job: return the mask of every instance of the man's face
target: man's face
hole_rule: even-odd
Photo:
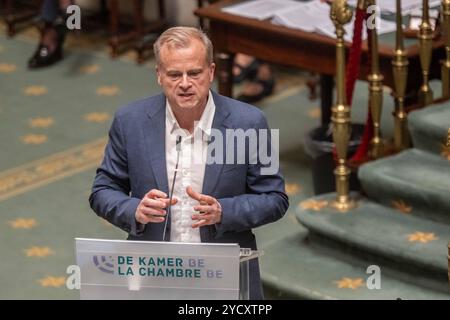
[[[190,46],[186,48],[171,48],[165,45],[160,50],[160,64],[157,68],[157,72],[158,82],[161,86],[172,108],[187,110],[201,109],[205,107],[210,87],[213,80],[215,67],[214,63],[210,64],[206,63],[206,50],[202,43],[198,40],[192,40]]]

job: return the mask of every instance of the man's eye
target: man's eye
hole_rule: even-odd
[[[169,78],[174,79],[176,79],[180,77],[181,75],[177,73],[172,73],[174,74],[168,74]]]
[[[189,76],[194,78],[199,76],[201,73],[201,71],[193,71],[188,73]]]

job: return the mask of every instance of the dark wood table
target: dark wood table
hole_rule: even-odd
[[[145,50],[152,49],[153,42],[159,34],[166,28],[167,24],[164,0],[158,0],[158,18],[153,21],[145,21],[144,16],[144,0],[132,0],[133,10],[133,14],[132,18],[133,22],[133,27],[129,30],[125,32],[119,27],[119,16],[120,18],[119,0],[108,0],[110,20],[110,31],[111,35],[109,41],[109,45],[111,49],[111,57],[114,58],[118,56],[118,48],[122,45],[132,41],[136,42],[135,47],[137,54],[137,62],[141,64],[144,60],[143,55]]]
[[[224,0],[196,10],[194,14],[209,20],[209,34],[212,40],[216,54],[217,70],[219,85],[219,93],[232,97],[232,64],[234,53],[244,53],[272,63],[299,68],[319,73],[321,77],[321,91],[322,125],[330,122],[333,90],[333,79],[336,70],[335,39],[315,33],[311,33],[275,25],[267,20],[262,21],[238,16],[222,12],[221,8],[241,1],[235,0]],[[405,44],[409,61],[409,75],[407,87],[407,104],[414,102],[422,80],[419,56],[418,39],[407,39]],[[379,36],[379,51],[381,72],[384,76],[384,85],[394,88],[391,62],[394,54],[395,33]],[[430,79],[440,78],[440,60],[444,58],[445,53],[443,40],[439,39],[434,42],[432,63],[430,69]],[[363,44],[363,53],[359,78],[365,80],[369,71],[368,67],[367,40]],[[346,42],[347,52],[347,58],[350,44]]]
[[[6,27],[8,37],[13,37],[16,33],[16,26],[17,24],[26,22],[33,23],[33,21],[40,13],[40,11],[42,0],[34,1],[30,1],[27,3],[18,3],[18,1],[8,0],[2,0],[0,3],[0,14],[4,19],[7,29]]]

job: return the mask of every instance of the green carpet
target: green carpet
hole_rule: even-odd
[[[450,225],[450,200],[449,196],[450,184],[450,162],[436,154],[433,154],[416,149],[411,149],[390,158],[372,162],[363,167],[359,171],[360,179],[364,189],[370,198],[382,203],[389,207],[396,207],[400,208],[402,203],[405,214],[418,215],[428,219],[445,223]]]
[[[337,214],[332,208],[324,208],[319,211],[312,209],[303,210],[296,215],[303,225],[308,228],[314,241],[320,244],[331,245],[339,252],[351,252],[370,260],[379,265],[383,264],[390,269],[397,269],[413,273],[420,269],[419,275],[432,277],[435,281],[441,283],[440,290],[444,292],[448,290],[447,277],[447,261],[443,257],[443,249],[447,245],[450,226],[418,218],[400,214],[393,209],[389,209],[363,198],[358,203],[358,207],[346,213]],[[417,235],[418,228],[428,232],[432,231],[435,239],[426,245],[419,241],[412,241]],[[314,198],[318,201],[333,201],[333,194]]]
[[[125,233],[97,218],[90,209],[87,201],[95,169],[101,158],[108,129],[114,112],[121,105],[159,92],[155,77],[152,60],[142,66],[138,66],[126,56],[117,60],[110,60],[100,43],[78,45],[84,39],[69,38],[67,54],[62,62],[50,68],[32,72],[25,69],[26,61],[35,48],[35,37],[23,34],[11,39],[0,36],[0,168],[0,276],[0,299],[78,299],[80,293],[65,288],[66,267],[74,263],[74,237],[83,237],[111,239],[124,239]],[[295,212],[299,203],[312,196],[311,161],[303,149],[304,138],[307,132],[320,124],[319,100],[310,101],[305,83],[306,73],[276,66],[275,71],[277,82],[274,94],[257,104],[266,114],[271,127],[280,129],[281,168],[286,180],[291,206],[284,219],[255,230],[260,249],[265,253],[261,259],[262,278],[267,286],[266,295],[270,298],[280,298],[292,292],[292,297],[332,298],[351,298],[348,289],[339,287],[337,275],[364,270],[358,267],[349,267],[346,263],[330,264],[332,256],[323,253],[319,261],[313,254],[316,249],[303,247],[306,230],[296,219]],[[365,122],[367,110],[367,83],[357,82],[351,116],[353,122]],[[387,89],[384,96],[384,111],[382,117],[382,133],[387,137],[392,135],[392,118],[393,102]],[[327,283],[331,289],[323,293],[307,289],[310,283]],[[319,276],[310,276],[317,265],[323,266],[322,272],[329,272],[328,276],[319,281]],[[395,288],[399,282],[392,281],[389,298],[401,295]],[[308,269],[296,269],[299,261],[307,263]],[[416,292],[415,287],[405,285],[407,289]],[[378,298],[377,294],[363,297]],[[308,294],[298,295],[299,290]],[[236,87],[236,95],[241,87]],[[289,284],[295,288],[290,291]]]
[[[450,299],[450,290],[448,276],[447,245],[450,240],[450,203],[448,199],[450,187],[450,165],[448,155],[435,147],[444,143],[450,120],[449,103],[433,105],[410,114],[409,128],[413,135],[414,148],[362,165],[359,169],[358,175],[363,189],[368,199],[356,194],[357,206],[346,212],[340,212],[330,206],[336,195],[332,193],[311,198],[300,203],[296,210],[296,217],[303,227],[275,241],[266,250],[271,256],[278,255],[280,260],[295,256],[292,252],[298,252],[289,268],[298,270],[298,274],[293,278],[291,273],[278,274],[276,261],[270,260],[263,266],[267,284],[273,290],[289,297],[330,299],[337,298],[360,299]],[[381,290],[369,289],[365,282],[369,275],[364,273],[364,269],[372,264],[380,268]],[[345,288],[346,292],[335,289],[337,283],[340,288]]]
[[[285,299],[335,299],[390,300],[401,299],[405,300],[428,299],[449,299],[449,295],[438,291],[429,289],[418,284],[420,277],[416,277],[416,283],[401,280],[392,272],[381,264],[381,290],[367,289],[366,282],[371,274],[366,273],[368,266],[378,263],[372,260],[357,259],[352,255],[341,252],[337,255],[335,250],[311,244],[307,236],[307,232],[298,229],[275,241],[266,247],[267,256],[262,263],[262,271],[265,276],[265,283],[275,297]],[[289,262],[280,267],[281,261],[285,261],[289,256]],[[284,272],[279,272],[281,267]]]
[[[99,219],[89,208],[88,198],[96,167],[101,159],[107,133],[114,112],[122,104],[160,92],[155,77],[152,60],[140,67],[128,58],[112,60],[101,50],[93,51],[80,50],[70,44],[63,62],[49,68],[36,71],[28,71],[25,67],[28,58],[35,48],[33,37],[20,35],[12,39],[0,38],[0,86],[1,90],[0,109],[0,147],[2,151],[0,159],[0,263],[0,288],[0,299],[78,299],[80,293],[65,288],[66,268],[74,263],[74,237],[83,237],[113,239],[125,239],[125,233]],[[258,104],[267,114],[270,125],[274,128],[280,128],[280,138],[282,157],[282,166],[293,206],[305,197],[311,195],[311,182],[307,158],[300,150],[304,134],[319,123],[320,115],[317,102],[310,102],[301,72],[294,72],[280,67],[277,71],[277,86],[275,94]],[[265,226],[255,231],[261,248],[298,225],[291,209],[286,217],[277,223]]]
[[[449,101],[427,108],[417,112],[413,112],[409,118],[412,139],[416,148],[428,151],[440,155],[445,144],[448,130],[450,127],[450,122],[448,110],[450,109],[450,104]]]
[[[36,45],[16,38],[11,40],[0,37],[0,63],[3,67],[0,76],[1,99],[0,106],[1,155],[0,170],[0,243],[1,261],[0,298],[48,299],[78,299],[78,292],[65,289],[66,268],[74,262],[74,237],[88,237],[124,239],[124,233],[99,219],[91,212],[87,200],[96,168],[102,155],[111,118],[118,106],[131,100],[156,93],[157,89],[154,73],[148,68],[128,63],[111,61],[107,57],[72,51],[68,53],[64,62],[48,69],[31,72],[25,69],[26,60]]]

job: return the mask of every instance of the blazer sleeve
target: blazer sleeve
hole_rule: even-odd
[[[219,237],[227,231],[238,232],[251,229],[265,224],[273,222],[283,217],[288,208],[289,204],[288,197],[285,192],[285,185],[284,180],[280,173],[279,168],[275,168],[275,173],[271,174],[264,174],[264,168],[268,169],[269,165],[262,164],[259,156],[255,164],[248,164],[246,181],[247,185],[245,194],[240,195],[229,198],[222,198],[218,200],[222,208],[222,219],[220,223],[215,225],[217,233],[215,237]],[[270,133],[265,117],[261,114],[254,127],[257,129],[265,129]],[[258,154],[261,147],[265,147],[270,148],[272,139],[270,134],[267,134],[268,139],[258,139]],[[273,148],[271,152],[279,152]]]
[[[141,200],[137,198],[130,197],[130,183],[128,170],[126,146],[126,139],[123,132],[118,114],[116,113],[109,132],[109,138],[101,166],[97,169],[89,201],[91,207],[97,215],[105,219],[114,225],[132,235],[137,236],[143,232],[144,226],[138,223],[135,219],[135,212]]]

